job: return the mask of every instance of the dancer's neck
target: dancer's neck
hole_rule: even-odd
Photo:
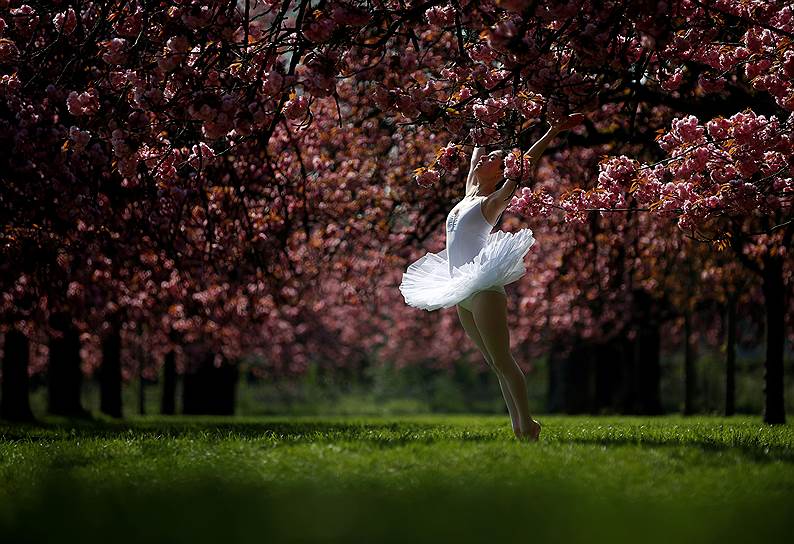
[[[488,195],[480,194],[480,187],[478,186],[474,189],[470,190],[468,194],[466,194],[464,198],[469,198],[484,197]]]

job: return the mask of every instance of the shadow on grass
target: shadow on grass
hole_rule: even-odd
[[[556,477],[534,479],[529,485],[496,484],[480,481],[454,481],[437,476],[417,482],[356,478],[330,480],[312,476],[312,466],[307,466],[308,482],[276,483],[250,482],[220,478],[217,467],[202,464],[187,474],[168,474],[167,481],[156,474],[145,482],[121,474],[121,480],[107,477],[89,485],[76,468],[92,462],[68,451],[51,466],[39,466],[41,477],[0,502],[0,534],[4,543],[62,542],[173,543],[247,542],[261,540],[280,542],[479,542],[527,540],[571,542],[682,542],[715,543],[779,541],[794,528],[791,503],[767,498],[716,504],[680,493],[674,500],[653,500],[605,490]],[[51,421],[33,425],[0,425],[0,434],[5,440],[34,442],[121,439],[199,438],[207,441],[241,439],[273,444],[354,441],[389,447],[403,444],[463,441],[507,443],[513,440],[508,427],[422,421],[371,422],[285,419],[281,421],[239,421],[211,418],[176,417],[172,420],[92,421]],[[791,460],[788,431],[755,432],[750,424],[727,428],[694,424],[670,433],[672,425],[610,424],[569,423],[549,417],[543,448],[575,443],[588,446],[692,446],[710,451],[735,450],[755,456],[772,447],[760,460],[770,460],[774,455]]]
[[[52,542],[89,544],[110,539],[115,543],[192,543],[268,541],[274,542],[442,542],[551,541],[571,543],[586,542],[712,542],[716,543],[776,541],[793,527],[788,505],[772,502],[722,505],[718,508],[690,502],[652,502],[607,495],[571,484],[539,482],[531,486],[488,485],[464,486],[442,481],[402,491],[364,482],[348,482],[344,488],[318,482],[311,485],[270,486],[228,482],[208,473],[182,484],[136,486],[131,482],[86,488],[85,483],[64,473],[47,473],[39,485],[6,504],[0,503],[0,530],[5,542],[22,543]]]
[[[703,438],[691,440],[679,440],[627,437],[602,437],[600,438],[574,438],[558,441],[594,446],[631,446],[660,448],[667,447],[677,447],[698,448],[703,451],[713,453],[733,452],[738,453],[750,461],[757,463],[773,462],[780,461],[788,463],[794,463],[794,450],[784,446],[772,446],[754,443],[751,439],[748,443],[726,443],[707,438]]]

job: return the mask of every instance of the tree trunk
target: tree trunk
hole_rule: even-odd
[[[570,349],[568,357],[561,357],[559,348],[553,344],[549,359],[549,391],[547,401],[547,411],[574,414],[589,412],[593,411],[592,392],[594,386],[591,378],[593,365],[592,358],[587,346],[583,344],[581,340],[577,340],[574,346]]]
[[[696,351],[692,341],[692,335],[691,312],[688,307],[684,314],[684,342],[685,346],[684,369],[684,398],[683,415],[691,415],[695,413],[695,409],[694,405],[695,399],[695,387],[696,383],[695,368]]]
[[[549,352],[547,357],[548,383],[546,403],[546,413],[557,413],[562,411],[564,395],[564,390],[562,370],[562,360],[559,355],[560,347],[556,339],[553,339],[550,344]]]
[[[161,406],[161,414],[174,415],[175,411],[176,381],[177,377],[175,359],[175,352],[171,350],[165,355],[163,369],[163,386]]]
[[[121,363],[121,322],[117,316],[110,316],[111,327],[102,342],[102,363],[99,369],[100,387],[100,411],[114,418],[122,418],[122,386]]]
[[[781,256],[771,256],[767,255],[764,260],[763,281],[763,291],[765,300],[766,316],[766,356],[764,378],[764,384],[765,404],[763,418],[764,422],[770,424],[785,424],[784,387],[783,388],[784,374],[783,362],[785,337],[784,332],[785,306],[785,291],[782,272],[783,262]]]
[[[592,410],[590,390],[590,360],[588,348],[581,340],[577,340],[568,357],[562,361],[562,377],[564,385],[563,411],[568,414],[581,414]]]
[[[213,364],[215,353],[209,351],[203,358],[197,370],[191,373],[185,374],[183,382],[183,414],[233,415],[235,408],[235,391],[238,374],[238,365],[232,364],[224,359],[221,365],[217,367]]]
[[[640,327],[636,340],[638,344],[636,366],[636,371],[638,392],[637,397],[638,401],[637,412],[644,415],[658,415],[662,413],[660,389],[660,335],[659,324],[652,320],[644,322]]]
[[[53,415],[72,417],[90,417],[90,413],[81,406],[82,371],[80,365],[80,343],[79,332],[72,323],[68,314],[61,312],[52,315],[50,319],[51,326],[62,333],[62,338],[51,338],[49,345],[48,394],[48,412]]]
[[[145,402],[145,387],[146,381],[142,369],[142,364],[139,368],[139,380],[138,399],[139,415],[146,415]]]
[[[633,315],[636,328],[636,334],[632,342],[632,367],[630,385],[632,390],[627,403],[629,409],[628,413],[646,415],[656,415],[662,413],[660,394],[660,326],[657,319],[657,312],[656,303],[646,291],[639,289],[633,291]]]
[[[730,416],[735,414],[735,362],[736,352],[735,348],[736,338],[736,312],[737,300],[735,294],[731,293],[728,297],[727,302],[727,318],[726,323],[727,327],[726,348],[726,386],[725,409],[725,416]]]
[[[595,373],[594,414],[619,412],[617,402],[617,392],[620,386],[621,373],[620,375],[623,356],[620,339],[613,339],[597,346],[594,353],[595,359]]]
[[[620,360],[619,371],[619,387],[616,393],[616,404],[618,409],[618,413],[623,414],[632,413],[636,395],[635,379],[636,369],[636,356],[635,349],[636,345],[634,341],[624,337],[620,339],[623,355]]]
[[[29,340],[23,333],[12,326],[5,335],[4,348],[4,355],[2,365],[2,398],[0,404],[0,417],[8,421],[23,422],[29,422],[34,420],[29,401],[29,383],[28,376],[29,354]]]

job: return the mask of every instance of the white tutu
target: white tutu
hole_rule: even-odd
[[[446,249],[438,253],[428,253],[410,265],[404,274],[399,288],[407,304],[411,306],[429,311],[453,306],[474,293],[492,286],[505,285],[518,280],[526,273],[526,267],[523,259],[535,241],[530,229],[526,228],[514,233],[500,230],[488,235],[486,244],[472,260],[458,267],[453,267],[452,278],[450,275]]]

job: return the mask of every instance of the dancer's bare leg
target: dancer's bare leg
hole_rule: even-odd
[[[525,437],[531,440],[536,440],[540,430],[540,424],[532,418],[529,409],[525,375],[510,353],[508,324],[507,319],[507,306],[505,294],[495,291],[486,290],[475,294],[472,300],[472,312],[477,329],[496,369],[505,381],[515,403],[520,426],[521,437]]]
[[[467,335],[475,344],[482,354],[490,368],[494,371],[498,379],[501,390],[510,415],[514,434],[519,438],[521,434],[520,422],[514,400],[507,383],[501,372],[497,370],[492,361],[489,352],[484,344],[477,327],[472,313],[459,305],[457,305],[458,316],[463,327]]]

